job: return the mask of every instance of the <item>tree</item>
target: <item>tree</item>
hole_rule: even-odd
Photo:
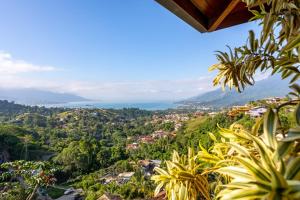
[[[28,194],[26,200],[33,200],[38,189],[40,187],[48,186],[53,184],[56,180],[54,177],[54,173],[56,170],[50,163],[46,162],[35,162],[19,160],[19,161],[12,162],[8,162],[1,165],[0,164],[1,169],[5,169],[6,171],[1,173],[0,177],[0,181],[13,178],[18,180],[20,184],[20,185]]]
[[[68,147],[64,148],[62,152],[55,158],[55,161],[59,163],[64,165],[67,171],[78,170],[85,172],[91,170],[93,165],[94,163],[95,165],[96,157],[96,151],[94,151],[94,146],[93,144],[83,140],[82,140],[78,142],[71,142]]]
[[[99,162],[99,167],[101,167],[101,168],[109,166],[110,163],[108,159],[109,158],[111,157],[111,152],[110,148],[103,146],[101,146],[99,151],[97,153],[96,157],[98,164]]]

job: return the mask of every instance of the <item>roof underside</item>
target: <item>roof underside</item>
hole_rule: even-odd
[[[201,32],[209,32],[247,22],[253,15],[248,10],[245,3],[241,2],[241,0],[155,0],[176,15],[183,20],[196,29]],[[255,7],[250,9],[256,9]]]

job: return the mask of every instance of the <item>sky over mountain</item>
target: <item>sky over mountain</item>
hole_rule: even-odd
[[[54,0],[34,1],[11,0],[2,2],[0,10],[0,23],[2,27],[0,41],[0,88],[33,88],[52,91],[73,93],[91,99],[120,102],[125,101],[145,101],[178,100],[197,95],[212,89],[212,83],[213,73],[208,73],[208,67],[216,62],[214,50],[225,50],[226,45],[240,45],[245,41],[249,29],[257,29],[257,23],[249,23],[212,33],[206,34],[201,34],[155,2],[151,0],[127,0],[125,4],[123,0],[83,1],[75,0]]]

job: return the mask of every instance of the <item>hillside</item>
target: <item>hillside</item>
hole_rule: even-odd
[[[152,199],[154,186],[150,178],[154,173],[153,168],[160,165],[162,161],[170,157],[174,149],[182,154],[186,154],[189,146],[197,148],[200,140],[202,146],[207,149],[214,143],[207,132],[218,133],[218,126],[228,128],[236,119],[252,128],[255,121],[243,116],[236,118],[229,118],[226,113],[220,113],[213,117],[204,114],[199,116],[198,112],[193,113],[173,110],[171,112],[165,111],[149,111],[130,108],[117,110],[113,109],[78,109],[46,108],[35,106],[26,106],[0,100],[0,140],[0,168],[7,164],[2,162],[12,161],[18,167],[26,167],[30,164],[49,163],[52,171],[57,170],[53,176],[56,180],[55,186],[46,188],[46,193],[54,199],[60,197],[67,189],[72,188],[79,191],[84,191],[84,198],[93,200],[97,199],[106,192],[113,191],[124,199]],[[15,195],[12,199],[18,200],[15,196],[23,193],[17,190],[15,186],[22,187],[20,183],[14,182],[9,178],[0,180],[0,184],[9,186],[0,188],[0,194],[6,195],[5,191],[9,191]],[[4,167],[5,172],[11,169]],[[33,165],[29,171],[35,170]],[[57,188],[61,190],[58,194]],[[22,197],[19,200],[26,199]]]
[[[20,104],[27,104],[31,105],[42,104],[49,104],[62,103],[73,102],[84,101],[88,101],[88,100],[82,97],[73,94],[63,93],[59,93],[41,90],[33,89],[5,89],[1,88],[0,91],[0,100],[4,100],[13,101]]]
[[[226,107],[234,105],[241,105],[246,103],[250,101],[261,99],[268,97],[272,97],[277,96],[282,97],[288,94],[289,90],[288,85],[288,80],[281,81],[280,77],[275,76],[267,79],[262,80],[255,83],[255,85],[251,87],[248,87],[241,93],[236,92],[238,91],[226,89],[225,93],[222,89],[217,89],[191,98],[178,103],[185,105],[200,106],[204,106],[217,108]]]
[[[67,110],[68,109],[62,108],[48,108],[36,106],[30,106],[17,104],[13,102],[10,102],[6,100],[0,100],[0,122],[4,121],[2,120],[15,119],[13,118],[21,114],[30,113],[34,113],[44,115],[49,115]]]

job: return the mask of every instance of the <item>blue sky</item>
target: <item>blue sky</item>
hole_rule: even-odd
[[[1,2],[0,13],[1,34],[0,41],[0,87],[35,88],[60,92],[70,92],[93,99],[118,102],[127,101],[147,101],[176,100],[196,95],[212,89],[211,81],[214,74],[207,71],[208,67],[216,62],[214,50],[224,50],[226,45],[238,46],[246,40],[248,29],[257,29],[257,23],[249,23],[207,34],[201,34],[154,1],[150,0],[45,0],[41,1],[31,0],[9,0]]]

